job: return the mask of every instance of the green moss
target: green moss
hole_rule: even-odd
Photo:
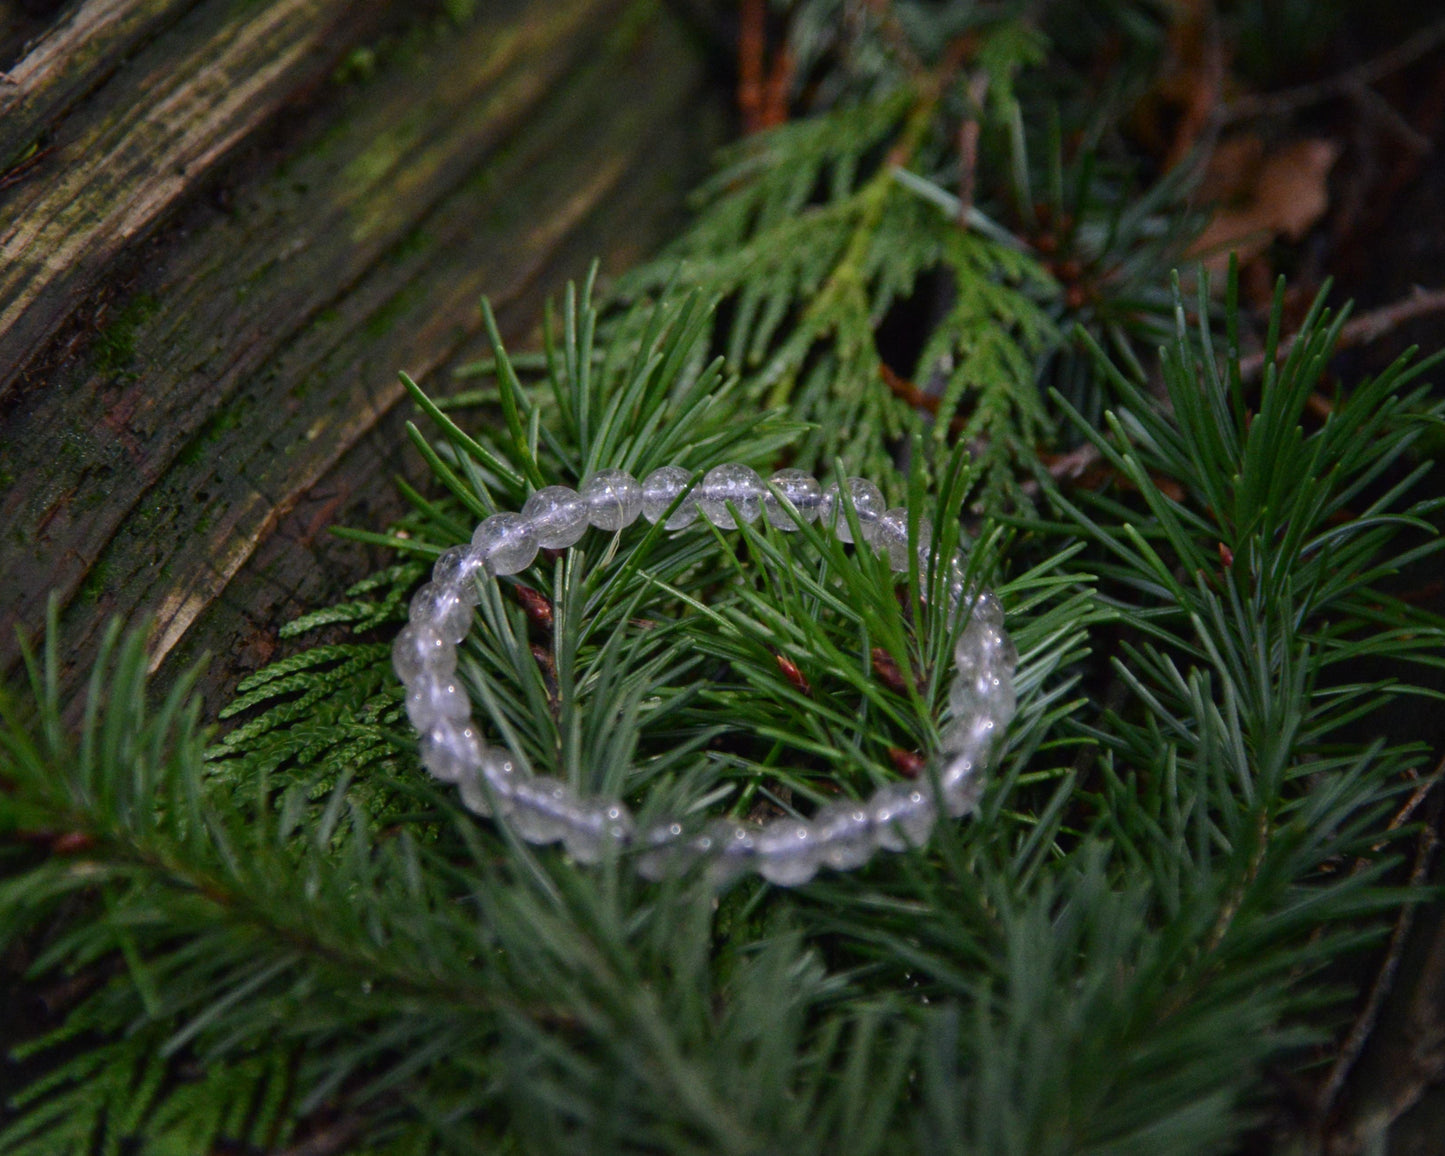
[[[363,333],[367,338],[378,339],[385,336],[395,324],[419,298],[423,291],[423,287],[414,282],[408,284],[379,307],[366,321],[363,327]]]
[[[87,574],[78,591],[78,598],[85,603],[94,604],[108,585],[110,577],[110,565],[104,561],[97,561]]]
[[[133,363],[136,350],[136,336],[141,325],[158,311],[160,302],[154,295],[140,294],[128,301],[106,326],[98,330],[90,351],[90,367],[92,372],[104,376],[115,376],[126,372]]]
[[[200,460],[210,447],[229,431],[239,426],[243,420],[239,405],[222,409],[207,419],[177,455],[177,463],[190,466]]]

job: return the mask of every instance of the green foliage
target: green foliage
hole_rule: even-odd
[[[1126,2],[1095,7],[1080,29],[1078,8],[1066,5],[1042,22],[1022,5],[841,4],[836,0],[806,0],[790,7],[790,47],[808,116],[747,138],[725,150],[717,174],[696,193],[697,219],[661,256],[622,277],[615,293],[629,302],[688,286],[726,303],[715,344],[741,373],[748,398],[814,425],[795,448],[796,463],[810,469],[841,459],[853,472],[878,473],[911,429],[919,397],[925,398],[937,443],[968,442],[979,465],[987,504],[1025,501],[1018,479],[1058,432],[1039,383],[1053,378],[1073,403],[1096,417],[1104,396],[1091,363],[1061,341],[1061,328],[1080,324],[1131,362],[1167,334],[1169,298],[1165,272],[1180,259],[1197,225],[1182,209],[1192,178],[1184,168],[1143,191],[1113,141],[1127,106],[1118,92],[1102,100],[1059,63],[1068,56],[1050,43],[1126,33],[1143,54],[1162,51],[1163,33],[1152,5]],[[965,157],[957,140],[970,125],[978,134],[977,148]],[[905,336],[884,334],[895,312],[908,316]],[[1145,74],[1136,67],[1117,74],[1121,84]]]
[[[1380,591],[1388,574],[1438,546],[1423,505],[1404,496],[1420,471],[1394,472],[1425,424],[1440,420],[1404,365],[1356,389],[1318,429],[1300,426],[1338,325],[1319,311],[1256,397],[1239,380],[1236,356],[1181,328],[1165,358],[1171,417],[1125,376],[1110,371],[1120,403],[1100,444],[1122,484],[1088,503],[1051,491],[1058,521],[1020,519],[973,542],[972,567],[1000,591],[1023,656],[1011,744],[974,821],[942,828],[930,847],[789,892],[746,880],[719,898],[698,878],[644,884],[625,862],[585,869],[476,819],[419,770],[382,641],[421,565],[399,562],[303,625],[350,623],[360,637],[299,652],[248,679],[225,714],[238,722],[209,748],[184,682],[147,709],[142,634],[111,634],[76,738],[62,724],[53,623],[27,699],[5,698],[0,744],[1,946],[34,939],[34,976],[75,969],[95,980],[59,1035],[26,1046],[53,1066],[9,1105],[2,1143],[17,1152],[178,1151],[221,1142],[276,1146],[338,1128],[364,1151],[984,1152],[1207,1151],[1229,1144],[1259,1100],[1258,1072],[1332,1032],[1340,995],[1318,982],[1324,964],[1368,942],[1409,894],[1393,885],[1392,803],[1424,752],[1360,731],[1381,700],[1410,686],[1341,676],[1369,658],[1403,652],[1438,664],[1441,625]],[[895,576],[873,553],[813,533],[661,531],[636,526],[619,541],[597,535],[524,579],[552,604],[552,629],[530,627],[510,578],[486,597],[461,662],[485,729],[536,767],[671,813],[774,813],[893,775],[887,749],[930,746],[951,626],[929,611],[930,571]],[[500,426],[472,435],[419,393],[444,438],[430,453],[444,496],[425,500],[389,536],[422,559],[464,536],[471,517],[607,461],[643,471],[670,457],[698,470],[727,457],[767,464],[800,429],[747,407],[741,387],[701,354],[710,320],[693,298],[673,299],[617,331],[642,336],[597,351],[588,293],[568,300],[540,389],[523,390],[498,343]],[[916,438],[908,477],[888,485],[950,548],[978,468]],[[22,853],[20,832],[74,832],[81,842]],[[901,689],[877,674],[881,653],[906,675]],[[805,674],[805,694],[778,667],[780,653]]]
[[[1342,322],[1317,305],[1282,357],[1277,305],[1259,386],[1242,380],[1233,299],[1220,330],[1202,287],[1192,326],[1163,272],[1189,234],[1177,179],[1142,194],[1112,145],[1121,105],[1163,40],[1155,4],[864,6],[801,0],[790,24],[804,118],[732,148],[691,229],[662,258],[626,277],[601,313],[590,280],[549,317],[542,353],[509,357],[496,330],[478,393],[436,401],[406,382],[434,436],[408,428],[436,481],[396,526],[345,533],[395,550],[395,562],[281,631],[286,639],[328,635],[247,678],[207,730],[184,677],[150,705],[143,628],[109,633],[74,728],[58,692],[63,655],[53,612],[26,686],[0,693],[0,944],[36,984],[65,979],[76,1000],[51,1032],[5,1045],[40,1074],[0,1105],[0,1150],[31,1156],[212,1151],[794,1153],[1187,1153],[1229,1150],[1270,1102],[1264,1072],[1302,1069],[1342,1028],[1352,990],[1337,960],[1371,947],[1407,903],[1397,811],[1430,753],[1382,729],[1380,708],[1395,696],[1427,694],[1414,672],[1442,665],[1443,624],[1391,593],[1398,574],[1439,550],[1438,501],[1413,499],[1422,436],[1443,423],[1416,362],[1340,391],[1327,421],[1309,415]],[[695,875],[649,885],[621,860],[586,868],[473,815],[422,770],[387,653],[411,592],[438,555],[488,514],[603,467],[705,469],[725,461],[871,474],[938,558],[967,543],[972,580],[998,590],[1021,654],[1018,716],[974,818],[941,827],[929,845],[788,891],[748,878],[720,894]],[[932,750],[953,643],[937,566],[897,575],[871,551],[811,530],[666,531],[639,523],[488,586],[458,663],[480,726],[532,768],[688,821],[784,814],[894,778],[896,754]],[[1059,491],[1037,463],[1040,444],[1075,437],[1093,441],[1112,478],[1100,492]],[[1101,98],[1078,65],[1104,37],[1127,59]],[[934,398],[936,416],[882,381],[885,364]],[[966,174],[955,141],[964,122],[979,124],[978,168]],[[1162,344],[1163,401],[1143,382],[1149,345]],[[882,332],[899,311],[920,320],[899,348]]]

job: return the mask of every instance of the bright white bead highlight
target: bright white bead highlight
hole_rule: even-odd
[[[530,523],[539,547],[551,549],[565,549],[579,541],[589,527],[587,504],[576,491],[564,486],[549,486],[530,494],[523,507],[522,514]]]
[[[705,475],[699,487],[698,504],[706,518],[720,529],[734,529],[738,526],[728,508],[729,502],[745,522],[753,522],[761,515],[765,489],[758,473],[745,465],[733,463],[716,467]]]
[[[593,526],[604,531],[617,532],[636,520],[642,509],[642,490],[638,482],[623,470],[607,469],[595,473],[585,480],[581,488],[581,495],[587,504],[589,518]]]
[[[693,476],[688,470],[678,466],[662,466],[651,473],[642,481],[642,514],[651,523],[657,523],[672,504],[687,488]],[[663,524],[666,530],[676,530],[686,527],[697,519],[698,513],[695,494],[689,493]]]
[[[774,528],[785,531],[797,531],[799,519],[804,522],[815,522],[822,512],[824,500],[822,486],[812,475],[798,469],[785,469],[776,472],[768,480],[768,489],[763,498],[763,508],[768,521]]]
[[[538,544],[530,520],[520,514],[499,512],[482,522],[473,535],[472,544],[479,553],[488,572],[495,575],[507,575],[519,572],[531,564],[538,550]]]
[[[861,533],[868,539],[872,527],[885,512],[885,502],[880,489],[869,480],[858,477],[846,478],[847,491]],[[847,544],[853,542],[852,528],[839,485],[835,482],[829,485],[824,492],[822,514],[824,525],[832,529],[839,539]]]

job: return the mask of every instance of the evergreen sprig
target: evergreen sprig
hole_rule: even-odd
[[[1336,391],[1327,420],[1310,414],[1343,321],[1317,303],[1286,350],[1277,301],[1259,385],[1239,373],[1238,302],[1198,296],[1192,323],[1164,274],[1190,235],[1181,175],[1142,193],[1112,142],[1137,70],[1121,66],[1101,99],[1075,65],[1105,36],[1136,64],[1164,49],[1155,4],[861,6],[798,0],[789,22],[804,117],[734,146],[680,241],[596,306],[591,277],[548,316],[542,352],[511,356],[486,311],[494,356],[467,371],[483,388],[438,400],[406,384],[431,433],[408,429],[436,482],[390,530],[346,530],[397,560],[280,632],[303,647],[245,680],[208,729],[186,679],[149,692],[143,627],[111,630],[71,728],[54,613],[25,685],[0,693],[0,958],[24,958],[29,983],[62,982],[68,1003],[42,1036],[3,1044],[40,1075],[0,1106],[0,1150],[20,1156],[225,1151],[708,1153],[1188,1153],[1230,1150],[1277,1102],[1267,1072],[1299,1073],[1343,1030],[1355,987],[1340,958],[1369,950],[1409,903],[1406,816],[1439,755],[1385,730],[1381,708],[1397,696],[1430,694],[1417,672],[1442,665],[1443,624],[1402,597],[1397,582],[1440,549],[1439,501],[1411,496],[1429,467],[1411,455],[1442,414],[1414,361]],[[431,561],[488,514],[599,468],[708,467],[727,461],[873,475],[939,557],[966,543],[972,580],[998,590],[1020,649],[1019,712],[974,818],[941,826],[929,845],[789,892],[750,878],[719,894],[695,875],[646,884],[626,857],[587,869],[475,816],[421,770],[387,647]],[[895,575],[880,557],[808,529],[668,532],[641,524],[488,587],[459,663],[481,727],[535,770],[628,798],[645,815],[769,817],[871,790],[934,747],[952,636],[936,567]],[[1091,440],[1108,470],[1099,491],[1061,490],[1038,464],[1041,444]],[[955,146],[965,123],[980,129],[976,167]],[[900,311],[917,322],[902,345],[886,331]]]
[[[942,828],[930,847],[789,892],[745,881],[717,900],[699,879],[646,885],[623,862],[583,869],[474,818],[420,772],[373,623],[395,619],[420,566],[403,562],[352,594],[357,641],[304,650],[247,680],[229,714],[243,721],[209,747],[184,682],[147,710],[142,633],[112,634],[77,739],[61,723],[55,626],[31,669],[30,705],[6,697],[0,742],[0,829],[7,833],[0,945],[35,940],[34,975],[78,971],[92,985],[58,1034],[27,1046],[54,1066],[12,1106],[0,1143],[13,1152],[170,1151],[223,1140],[269,1147],[338,1127],[363,1151],[916,1151],[1209,1151],[1237,1136],[1259,1102],[1258,1071],[1329,1033],[1342,994],[1315,979],[1338,954],[1368,944],[1410,894],[1393,883],[1399,836],[1388,820],[1425,751],[1368,734],[1373,709],[1400,685],[1338,678],[1340,664],[1400,653],[1438,663],[1441,624],[1378,589],[1382,579],[1436,547],[1428,504],[1405,498],[1417,470],[1383,481],[1427,423],[1440,419],[1404,364],[1353,392],[1318,430],[1300,427],[1339,322],[1318,311],[1255,398],[1244,389],[1231,341],[1222,357],[1182,323],[1166,358],[1169,409],[1111,370],[1120,404],[1099,444],[1121,484],[1087,503],[1050,490],[1056,520],[1018,520],[975,541],[972,566],[1001,592],[1022,652],[1020,717],[976,820]],[[927,568],[899,579],[873,554],[812,533],[668,534],[634,527],[628,549],[597,540],[487,598],[462,663],[485,727],[537,768],[674,813],[782,811],[895,774],[887,750],[928,748],[951,625],[929,611]],[[692,299],[671,300],[616,332],[649,335],[595,357],[587,292],[568,300],[540,390],[524,390],[497,343],[502,425],[471,435],[417,392],[424,409],[442,419],[438,500],[422,500],[391,536],[427,556],[453,541],[473,509],[515,504],[526,482],[566,481],[608,459],[650,468],[663,429],[672,455],[699,470],[726,455],[766,465],[798,430],[746,409],[740,391],[699,355],[710,322]],[[975,468],[920,441],[893,493],[950,544]],[[1117,632],[1113,688],[1098,682],[1091,653]],[[1313,484],[1281,487],[1263,463],[1277,459]],[[542,598],[551,626],[528,621]]]

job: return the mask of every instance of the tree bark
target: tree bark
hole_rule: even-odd
[[[418,472],[400,434],[398,369],[443,392],[453,360],[479,351],[479,296],[492,297],[514,342],[533,334],[541,298],[600,254],[607,269],[630,262],[663,236],[722,121],[691,42],[658,4],[623,0],[524,0],[488,4],[461,26],[397,0],[280,0],[254,5],[90,0],[7,69],[12,81],[4,138],[51,142],[13,162],[0,195],[0,547],[0,667],[15,668],[15,627],[39,628],[48,596],[61,599],[71,680],[83,676],[108,616],[154,616],[153,667],[210,649],[222,652],[212,687],[268,659],[285,615],[329,596],[373,558],[322,533],[337,519],[380,529],[398,510],[391,475]]]

